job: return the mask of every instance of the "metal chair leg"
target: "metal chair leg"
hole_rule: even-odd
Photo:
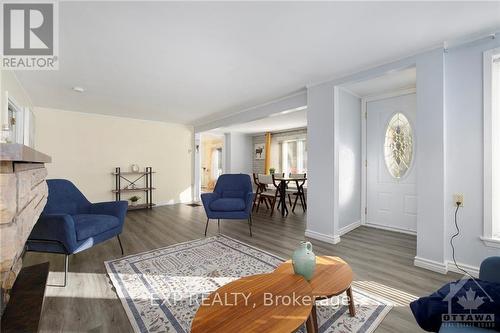
[[[220,233],[220,219],[218,219],[218,233]]]
[[[209,219],[208,217],[207,220],[205,230],[205,238],[206,236],[208,227]]]
[[[69,255],[65,254],[65,263],[64,267],[65,265],[64,278],[64,282],[63,287],[66,287],[67,283],[67,275],[69,267]]]
[[[250,236],[253,237],[252,232],[251,225],[252,227],[252,219],[251,214],[248,220],[249,224],[249,226]]]
[[[124,251],[122,245],[119,235],[117,235],[117,237],[120,247],[121,251],[121,255],[124,255]]]

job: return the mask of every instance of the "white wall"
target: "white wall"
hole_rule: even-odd
[[[445,190],[446,240],[450,238],[455,230],[453,215],[454,211],[453,193],[464,193],[464,205],[459,214],[459,225],[461,229],[461,236],[455,239],[457,261],[464,264],[477,267],[485,257],[493,255],[500,255],[500,249],[488,247],[479,239],[483,232],[483,82],[483,51],[495,48],[500,46],[499,38],[485,42],[475,43],[471,45],[450,50],[445,57],[445,85],[446,115],[445,119],[447,148],[446,155],[446,168],[447,180]],[[447,241],[445,245],[447,260],[451,260],[451,249]]]
[[[444,222],[445,218],[444,211],[445,166],[444,121],[444,89],[445,85],[444,78],[444,52],[440,49],[425,53],[417,58],[417,97],[416,150],[417,191],[418,195],[417,212],[417,254],[415,260],[415,264],[422,267],[426,267],[445,272],[447,268],[444,259],[445,240],[444,235],[445,229]]]
[[[150,165],[156,173],[153,176],[153,185],[157,188],[153,193],[154,203],[161,204],[191,201],[192,169],[192,129],[186,126],[159,122],[107,116],[42,108],[35,108],[36,122],[36,148],[52,157],[52,163],[47,165],[49,178],[65,178],[71,180],[87,197],[90,201],[104,201],[115,200],[111,191],[114,187],[114,178],[111,174],[115,167],[121,166],[122,170],[129,171],[131,164],[137,164],[142,168]],[[121,196],[125,200],[134,194]]]
[[[338,215],[334,214],[338,206],[336,198],[334,179],[334,161],[335,157],[334,142],[334,87],[328,83],[308,88],[308,110],[307,114],[308,128],[308,199],[307,226],[305,236],[336,244],[340,239],[338,233]]]
[[[193,170],[192,174],[193,180],[193,200],[196,201],[200,200],[201,190],[201,147],[202,149],[201,142],[201,133],[193,133],[193,148],[194,154],[192,159],[193,163]]]
[[[240,133],[232,132],[225,134],[226,162],[226,173],[242,173],[252,175],[253,139],[251,135]]]
[[[336,146],[334,133],[340,130],[335,122],[334,93],[336,86],[378,76],[391,71],[417,66],[417,120],[416,124],[417,174],[418,208],[416,265],[442,272],[453,269],[449,264],[451,258],[449,240],[454,231],[452,194],[456,192],[465,193],[465,205],[459,216],[463,234],[456,239],[457,259],[468,267],[477,269],[483,259],[490,255],[500,255],[500,250],[486,247],[479,238],[482,234],[483,224],[483,188],[482,73],[482,51],[500,46],[500,40],[482,40],[454,48],[445,53],[440,49],[433,50],[378,67],[317,85],[308,88],[309,185],[308,189],[309,201],[308,219],[306,236],[335,243],[339,226],[334,213],[337,208],[335,188]]]
[[[349,227],[360,223],[361,217],[361,163],[362,159],[361,152],[361,99],[354,95],[343,89],[339,89],[339,189],[339,223],[340,233],[344,230],[348,231]]]

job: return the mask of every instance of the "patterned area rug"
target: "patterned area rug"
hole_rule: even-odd
[[[273,271],[284,259],[220,234],[219,236],[192,241],[105,262],[108,273],[133,327],[136,332],[190,332],[191,323],[202,299],[221,286],[240,277]],[[356,306],[356,316],[350,318],[348,308],[337,298],[317,302],[319,332],[373,332],[392,307],[389,302],[353,286],[353,295]]]

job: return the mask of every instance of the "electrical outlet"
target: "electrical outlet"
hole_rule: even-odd
[[[461,193],[456,193],[454,194],[453,195],[453,203],[455,206],[457,202],[460,202],[460,207],[463,207],[464,205],[464,195]]]

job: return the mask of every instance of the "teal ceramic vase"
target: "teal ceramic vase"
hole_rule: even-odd
[[[316,264],[316,257],[312,249],[312,245],[310,242],[302,241],[299,248],[294,251],[292,258],[292,262],[295,274],[302,275],[306,280],[310,281],[313,277]]]

